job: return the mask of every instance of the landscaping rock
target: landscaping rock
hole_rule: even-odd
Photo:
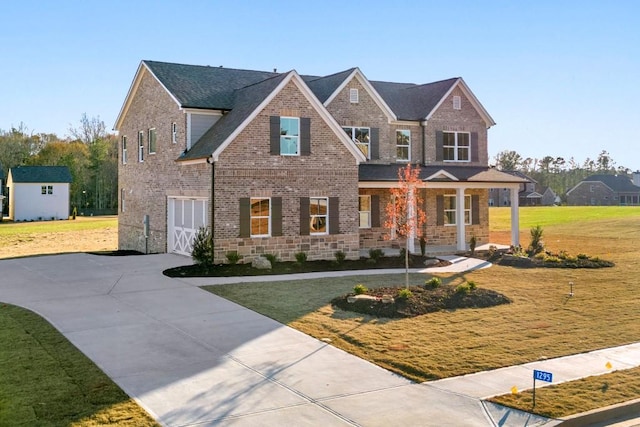
[[[440,260],[435,258],[431,258],[433,259],[427,259],[424,261],[424,265],[427,267],[431,267],[440,264]]]
[[[267,259],[263,257],[257,257],[252,260],[251,266],[254,268],[261,270],[270,270],[272,267],[271,262]]]
[[[374,296],[363,294],[359,294],[361,295],[351,295],[347,297],[347,302],[350,303],[355,303],[356,301],[363,300],[375,301],[378,299]]]

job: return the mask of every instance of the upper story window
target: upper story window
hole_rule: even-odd
[[[156,151],[156,137],[157,139],[156,133],[156,129],[151,127],[148,131],[148,146],[149,144],[148,153],[153,155]]]
[[[172,139],[172,143],[175,144],[177,143],[177,122],[176,124],[175,122],[171,124],[171,131]]]
[[[470,161],[470,134],[466,132],[442,132],[443,140],[443,161],[451,161],[466,162]]]
[[[309,200],[310,228],[310,234],[327,234],[328,230],[328,198],[324,197],[311,197]]]
[[[121,140],[122,150],[122,164],[126,164],[127,162],[127,138],[126,136],[122,136]]]
[[[396,140],[397,152],[396,157],[397,161],[410,161],[410,152],[411,138],[411,134],[410,130],[396,130]]]
[[[359,92],[357,88],[353,88],[349,90],[349,95],[350,103],[358,103],[359,101]]]
[[[251,237],[263,237],[270,236],[271,232],[271,202],[270,198],[251,198],[250,201],[250,231]]]
[[[143,131],[139,131],[138,136],[138,161],[143,163],[144,159],[144,133]]]
[[[347,134],[354,142],[363,153],[367,159],[370,159],[370,128],[366,127],[343,127],[343,128]]]
[[[359,195],[359,228],[371,228],[371,195]]]
[[[453,109],[456,110],[461,110],[461,97],[459,96],[453,96]]]
[[[445,225],[457,225],[456,204],[456,194],[450,194],[448,195],[444,195],[444,215]],[[464,206],[464,211],[465,225],[470,225],[472,222],[471,206],[472,200],[471,195],[465,195]]]
[[[299,155],[300,131],[300,119],[296,117],[280,117],[280,155]]]

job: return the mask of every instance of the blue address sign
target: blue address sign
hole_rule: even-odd
[[[552,373],[538,370],[534,370],[533,372],[533,376],[535,380],[538,380],[548,382],[552,382],[553,377]]]

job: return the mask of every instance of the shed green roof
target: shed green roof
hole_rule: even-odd
[[[72,177],[68,167],[66,166],[20,166],[18,167],[11,168],[9,172],[12,178],[13,182],[22,183],[68,183],[72,182]]]

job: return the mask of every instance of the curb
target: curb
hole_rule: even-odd
[[[636,399],[630,401],[605,407],[566,417],[561,419],[561,423],[557,424],[558,426],[567,427],[578,427],[613,420],[619,418],[634,416],[639,416],[640,412],[640,399]]]

